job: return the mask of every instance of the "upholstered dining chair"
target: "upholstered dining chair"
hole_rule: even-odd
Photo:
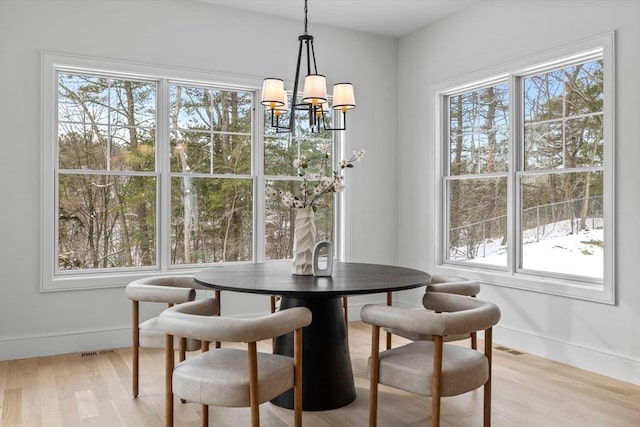
[[[361,311],[361,319],[372,326],[372,341],[368,369],[370,381],[370,396],[369,427],[377,426],[377,409],[378,383],[425,396],[431,396],[432,404],[431,427],[439,427],[441,397],[458,395],[484,386],[484,427],[490,426],[491,414],[492,327],[500,320],[500,310],[496,305],[475,298],[439,292],[426,292],[423,298],[424,311],[381,305],[365,305]],[[380,353],[379,349],[380,327],[409,331],[416,334],[433,336],[433,341],[416,341]],[[448,335],[458,335],[484,330],[484,352],[453,344],[444,344],[444,337]]]
[[[259,405],[276,397],[289,389],[294,388],[294,422],[296,427],[302,426],[302,328],[311,324],[311,311],[304,307],[295,307],[257,318],[243,319],[209,315],[215,311],[217,302],[215,297],[176,305],[164,311],[159,317],[159,325],[166,333],[166,426],[173,426],[173,395],[189,401],[203,404],[202,426],[208,426],[208,405],[251,408],[251,427],[259,427]],[[189,358],[174,367],[173,336],[182,336],[199,340],[247,343],[247,350],[232,348],[215,348]],[[294,333],[294,357],[257,352],[257,342],[290,333]]]
[[[429,292],[441,292],[474,297],[480,292],[480,286],[478,282],[464,277],[445,275],[431,275],[431,281],[424,291]],[[425,340],[432,340],[432,337],[408,332],[402,330],[385,328],[386,334],[386,349],[390,350],[392,341],[392,335],[397,335],[414,341]],[[450,335],[445,338],[445,342],[471,338],[471,348],[477,349],[477,339],[475,331],[469,334],[455,335]],[[387,305],[392,305],[391,297],[391,293],[387,294]]]
[[[194,300],[196,296],[196,289],[201,288],[196,283],[192,275],[168,275],[143,278],[133,281],[126,286],[125,294],[132,302],[132,391],[133,397],[137,397],[139,393],[139,348],[165,348],[165,335],[158,325],[158,316],[154,317],[141,323],[139,317],[139,308],[140,302],[164,303],[170,306]],[[194,351],[210,344],[191,339],[178,339],[179,354],[179,360],[184,360],[186,351]]]

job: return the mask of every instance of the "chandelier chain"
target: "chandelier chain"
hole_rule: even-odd
[[[304,34],[306,35],[308,32],[307,28],[308,26],[308,22],[307,15],[308,9],[307,0],[305,0],[304,11]]]

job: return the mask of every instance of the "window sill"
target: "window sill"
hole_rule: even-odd
[[[601,284],[596,283],[545,277],[521,273],[512,274],[506,271],[502,271],[473,268],[457,265],[448,265],[442,264],[433,267],[431,273],[454,275],[460,275],[487,284],[497,286],[570,298],[607,304],[615,306],[615,296],[611,285]]]
[[[66,274],[50,277],[42,276],[41,287],[40,291],[44,293],[51,292],[88,290],[95,289],[122,288],[132,281],[145,277],[165,275],[184,275],[195,274],[205,268],[211,267],[212,265],[195,266],[191,265],[182,267],[178,266],[174,267],[169,270],[163,270],[155,269],[113,272],[86,273]],[[269,262],[280,262],[278,261],[266,261]]]

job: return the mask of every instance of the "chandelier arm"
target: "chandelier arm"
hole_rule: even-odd
[[[318,74],[316,61],[315,52],[313,41],[313,39],[311,39],[311,55],[313,62],[313,64],[314,74]],[[310,75],[310,72],[309,73]]]
[[[277,116],[276,119],[276,123],[274,127],[276,131],[276,134],[281,133],[290,133],[291,131],[289,127],[289,125],[285,126],[280,126],[279,123],[279,116]],[[290,118],[290,123],[292,122]]]
[[[298,105],[297,100],[298,87],[300,75],[300,70],[302,55],[303,41],[307,38],[304,36],[299,36],[299,46],[297,59],[296,72],[294,80],[294,85],[292,95],[292,101],[290,107],[289,128],[292,133],[294,129],[295,111]]]
[[[320,119],[317,115],[315,109],[319,108],[316,106],[314,109],[313,114],[309,115],[313,117],[309,119],[313,133],[313,127],[316,126],[317,128],[317,133],[321,133],[321,123]],[[313,40],[312,38],[311,43],[311,57],[313,62],[314,74],[318,74],[314,47]],[[323,115],[322,110],[322,106],[319,106],[321,115]]]
[[[311,72],[311,53],[313,46],[313,39],[308,39],[306,40],[305,41],[306,50],[307,68],[307,75],[313,74]]]
[[[323,112],[323,124],[324,130],[335,131],[339,131],[346,130],[346,111],[341,111],[342,115],[342,126],[340,127],[333,127],[327,126],[327,121],[326,116]]]

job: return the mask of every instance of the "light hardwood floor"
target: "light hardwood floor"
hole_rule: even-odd
[[[131,350],[125,349],[99,351],[94,354],[73,354],[0,362],[0,426],[103,426],[107,427],[126,426],[163,426],[163,351],[141,349],[141,369],[140,398],[131,398]],[[624,427],[640,426],[640,387],[594,374],[502,347],[498,343],[494,351],[493,410],[493,426],[564,426]],[[366,377],[366,363],[370,348],[370,328],[359,322],[351,322],[350,327],[350,345],[357,391],[357,399],[347,407],[325,412],[304,412],[303,425],[312,427],[368,426],[368,381]],[[382,427],[427,426],[430,420],[430,399],[380,386],[378,425]],[[482,426],[482,393],[480,389],[460,396],[443,398],[441,426]],[[245,408],[210,408],[210,426],[249,426],[249,410]],[[260,407],[261,426],[285,427],[293,424],[293,412],[267,403]],[[175,403],[176,426],[200,426],[200,405]],[[259,350],[270,351],[271,342],[260,343]],[[394,346],[403,343],[402,339],[394,337]]]

